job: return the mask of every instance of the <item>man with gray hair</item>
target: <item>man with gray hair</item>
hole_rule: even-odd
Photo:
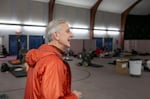
[[[70,41],[73,36],[72,32],[71,32],[67,22],[63,20],[52,20],[48,25],[47,29],[46,36],[49,42],[46,44],[41,45],[38,49],[33,49],[29,51],[28,52],[26,56],[26,62],[28,63],[29,67],[27,77],[25,92],[24,99],[77,99],[81,97],[81,92],[75,91],[72,92],[71,89],[71,72],[70,67],[68,63],[62,59],[62,57],[66,49],[70,47]]]

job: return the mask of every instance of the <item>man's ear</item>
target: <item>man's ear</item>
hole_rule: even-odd
[[[55,31],[54,36],[56,39],[57,40],[59,40],[60,35],[57,31],[56,33]]]

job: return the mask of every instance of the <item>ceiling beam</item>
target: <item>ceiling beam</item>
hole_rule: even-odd
[[[143,0],[137,0],[137,1],[124,11],[121,15],[121,34],[120,43],[121,41],[120,45],[123,50],[124,48],[124,33],[125,29],[126,19],[129,14],[129,13],[136,5],[142,1]]]
[[[95,17],[97,10],[97,9],[99,6],[102,0],[97,0],[97,1],[90,10],[90,39],[94,38],[93,37],[93,33],[95,21]]]
[[[50,0],[49,5],[49,9],[48,18],[48,22],[50,22],[53,18],[53,13],[55,2],[55,0]]]

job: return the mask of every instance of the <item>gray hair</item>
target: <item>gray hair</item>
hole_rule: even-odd
[[[49,23],[47,27],[46,32],[45,38],[49,41],[51,41],[53,38],[52,34],[55,32],[57,32],[61,29],[60,24],[64,23],[68,23],[64,20],[56,19],[57,20],[53,20],[50,22]]]

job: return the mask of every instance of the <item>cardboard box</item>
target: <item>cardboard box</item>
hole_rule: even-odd
[[[128,74],[129,71],[128,66],[128,59],[117,59],[116,62],[116,72],[120,74]]]

